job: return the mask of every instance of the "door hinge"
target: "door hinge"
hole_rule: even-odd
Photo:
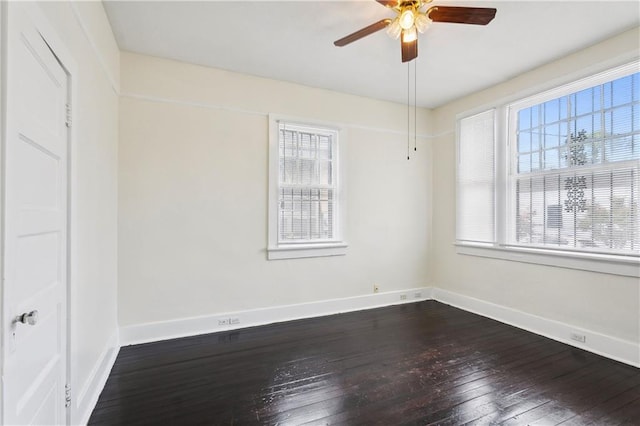
[[[67,408],[71,406],[71,388],[70,384],[65,384],[65,408]]]
[[[66,104],[66,119],[65,123],[68,128],[70,128],[72,125],[72,119],[71,106],[70,104]]]

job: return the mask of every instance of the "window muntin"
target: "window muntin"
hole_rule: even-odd
[[[511,195],[510,210],[516,226],[511,231],[511,244],[523,246],[540,246],[567,250],[588,251],[637,255],[640,251],[639,221],[640,179],[639,165],[640,153],[640,73],[635,73],[569,94],[522,108],[510,107],[510,114],[516,114],[515,131],[512,135],[512,157],[510,181]]]

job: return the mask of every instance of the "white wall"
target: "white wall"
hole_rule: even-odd
[[[38,5],[47,21],[77,65],[76,73],[73,77],[72,97],[74,113],[71,154],[71,262],[70,269],[71,291],[70,307],[71,313],[71,351],[72,423],[76,424],[86,420],[101,389],[100,376],[109,365],[108,358],[114,356],[117,343],[117,167],[119,52],[101,2],[43,2]]]
[[[427,265],[429,234],[429,145],[420,137],[416,156],[406,161],[406,106],[378,101],[308,87],[123,52],[121,59],[122,97],[120,103],[119,192],[119,318],[121,327],[146,323],[369,294],[374,283],[379,283],[382,292],[426,286],[430,280]],[[346,155],[348,204],[348,255],[338,257],[266,261],[267,230],[268,112],[347,125]],[[419,111],[419,133],[425,134],[430,128],[428,111]]]
[[[439,135],[433,142],[433,180],[438,183],[433,187],[433,220],[434,224],[433,241],[434,250],[430,259],[435,286],[454,292],[589,330],[640,345],[640,284],[637,278],[626,277],[462,255],[457,255],[453,244],[455,237],[455,115],[482,106],[492,107],[502,99],[523,91],[548,89],[556,85],[589,75],[615,65],[624,64],[639,54],[639,30],[635,29],[517,77],[512,80],[453,102],[434,111],[435,134]]]

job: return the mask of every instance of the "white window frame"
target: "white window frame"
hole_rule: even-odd
[[[640,277],[640,257],[632,255],[591,253],[551,248],[525,247],[510,245],[515,220],[510,213],[514,192],[510,175],[514,164],[511,144],[516,142],[517,116],[518,110],[601,84],[638,72],[640,60],[631,62],[545,91],[541,90],[536,94],[520,94],[489,105],[459,114],[456,118],[458,123],[463,119],[491,109],[495,109],[495,132],[496,140],[494,157],[496,162],[495,167],[496,208],[495,227],[496,240],[492,243],[476,243],[458,240],[454,243],[458,254],[492,258],[521,262],[635,277]],[[459,140],[456,139],[456,149],[459,149]],[[457,131],[456,138],[460,136]]]
[[[268,235],[267,258],[271,260],[334,256],[345,255],[348,247],[346,240],[346,171],[344,154],[346,142],[346,132],[343,127],[318,121],[274,114],[269,114],[269,160]],[[336,195],[334,209],[333,238],[329,241],[307,242],[279,242],[279,183],[279,126],[281,122],[294,126],[313,127],[334,132],[337,136],[334,163],[334,172]]]

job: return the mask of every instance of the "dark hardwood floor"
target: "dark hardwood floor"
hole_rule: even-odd
[[[434,301],[397,306],[133,346],[123,347],[88,424],[249,425],[355,424],[372,425],[430,424],[445,425],[479,424],[535,425],[640,425],[640,370]]]

